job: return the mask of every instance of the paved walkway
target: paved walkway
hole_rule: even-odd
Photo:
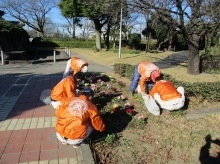
[[[42,62],[35,64],[29,64],[25,63],[0,65],[0,141],[0,164],[29,164],[27,163],[36,164],[38,163],[43,164],[95,164],[92,153],[88,144],[83,144],[82,148],[76,149],[69,145],[62,145],[57,139],[55,135],[55,128],[56,121],[55,112],[53,108],[42,103],[39,98],[42,91],[48,89],[52,89],[54,85],[60,81],[66,65],[66,61],[62,61],[58,62]],[[89,61],[89,66],[90,72],[110,72],[114,69],[99,65]],[[78,56],[76,53],[74,56]]]

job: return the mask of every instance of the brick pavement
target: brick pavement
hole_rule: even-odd
[[[40,95],[43,90],[50,89],[61,80],[63,72],[66,66],[66,60],[69,58],[64,55],[58,56],[59,59],[66,59],[56,62],[47,61],[49,58],[42,59],[35,64],[26,63],[24,62],[4,65],[0,65],[0,142],[0,164],[39,164],[94,164],[95,162],[92,156],[92,153],[88,144],[84,144],[78,150],[69,145],[62,145],[57,139],[55,133],[55,128],[56,121],[55,112],[53,108],[44,104],[40,100]],[[113,72],[113,67],[104,66],[93,62],[78,54],[72,52],[72,56],[77,56],[89,62],[89,72]]]
[[[55,128],[56,121],[55,112],[53,108],[42,103],[39,98],[42,91],[46,89],[50,89],[61,80],[62,76],[61,74],[53,75],[39,75],[9,74],[7,75],[0,75],[0,151],[0,164],[15,164],[19,163],[26,164],[30,163],[35,164],[39,163],[44,164],[56,164],[60,163],[67,164],[84,164],[94,163],[94,161],[89,146],[85,144],[79,149],[75,149],[69,145],[62,145],[57,139],[55,135]]]

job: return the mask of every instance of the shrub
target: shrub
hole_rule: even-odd
[[[128,64],[116,64],[118,63],[114,64],[114,72],[118,74],[123,77],[127,77],[127,78],[131,79],[133,78],[134,70],[135,66]]]
[[[141,34],[134,33],[129,35],[129,41],[128,39],[129,44],[133,46],[133,47],[137,47],[139,43],[140,45],[141,41]]]
[[[0,19],[0,41],[1,49],[4,51],[24,51],[28,49],[29,43],[29,36],[27,32],[18,24],[12,23],[14,22],[9,22],[2,19]]]
[[[220,56],[208,55],[202,55],[201,58],[202,71],[204,72],[215,73],[219,73],[220,71]]]
[[[81,39],[76,39],[60,38],[36,38],[32,41],[32,45],[34,46],[41,47],[63,47],[80,48],[94,48],[95,46],[95,42],[94,40],[90,40],[86,41]]]
[[[181,86],[183,86],[185,90],[186,95],[189,96],[199,97],[201,100],[202,101],[206,100],[212,102],[220,102],[219,92],[220,88],[220,82],[212,82],[206,83],[202,82],[190,83],[179,81],[176,80],[169,75],[165,74],[162,74],[163,78],[163,79],[170,80],[176,87]],[[114,64],[114,72],[118,74],[123,77],[125,77],[129,79],[131,79],[133,78],[134,70],[135,66],[129,64],[125,64],[117,63],[119,64]]]

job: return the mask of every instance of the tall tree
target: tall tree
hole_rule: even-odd
[[[153,23],[151,19],[147,18],[146,27],[142,32],[142,35],[146,36],[147,44],[146,45],[145,52],[149,52],[150,50],[151,37],[153,30]]]
[[[103,26],[107,24],[108,22],[107,30],[109,33],[109,28],[112,23],[113,17],[119,13],[121,6],[121,2],[120,2],[116,0],[83,0],[85,1],[77,0],[61,0],[62,4],[62,10],[65,11],[66,16],[77,17],[77,18],[81,17],[85,17],[93,21],[95,27],[96,37],[96,47],[97,51],[101,51],[102,47],[101,46],[101,38],[102,30]],[[124,1],[126,0],[122,0],[120,1]]]
[[[102,28],[105,24],[109,23],[109,25],[111,24],[110,21],[111,23],[116,14],[117,16],[120,11],[121,5],[122,4],[118,1],[114,0],[86,0],[82,2],[82,7],[83,15],[88,18],[92,20],[94,22],[96,34],[96,45],[97,51],[101,51],[102,50],[101,43],[101,38]],[[108,29],[109,27],[106,29]]]
[[[160,18],[162,18],[163,22],[168,25],[172,25],[173,28],[181,32],[184,38],[187,42],[189,53],[187,72],[189,74],[195,74],[195,75],[200,73],[200,69],[199,42],[201,37],[206,33],[209,28],[215,28],[220,25],[220,16],[219,12],[220,6],[220,0],[162,0],[164,1],[158,0],[133,0],[131,5],[138,8],[142,10],[142,12],[145,11],[149,12],[150,11],[155,14]]]
[[[3,8],[7,14],[11,15],[11,16],[30,27],[31,28],[39,32],[40,32],[43,36],[45,32],[44,29],[46,23],[49,18],[47,16],[48,14],[51,10],[53,8],[56,6],[56,1],[54,0],[2,0],[2,4],[1,8]]]
[[[81,28],[80,19],[81,21],[80,17],[82,17],[82,12],[80,2],[77,1],[79,0],[61,0],[58,6],[60,7],[62,15],[64,16],[72,28],[73,29],[72,32],[72,36],[74,39],[76,35],[75,34],[75,30],[77,26],[80,26]],[[71,34],[71,30],[67,30],[70,32]]]

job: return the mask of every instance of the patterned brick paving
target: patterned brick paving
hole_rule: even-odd
[[[0,117],[1,118],[0,125],[0,164],[33,163],[71,163],[84,163],[82,157],[82,153],[79,149],[75,149],[71,146],[67,145],[62,145],[57,139],[55,133],[55,126],[56,122],[55,111],[53,108],[42,103],[39,98],[42,91],[46,89],[51,89],[61,79],[62,75],[52,76],[26,76],[22,77],[18,76],[4,76],[6,75],[0,77]],[[92,160],[88,163],[94,163]]]

